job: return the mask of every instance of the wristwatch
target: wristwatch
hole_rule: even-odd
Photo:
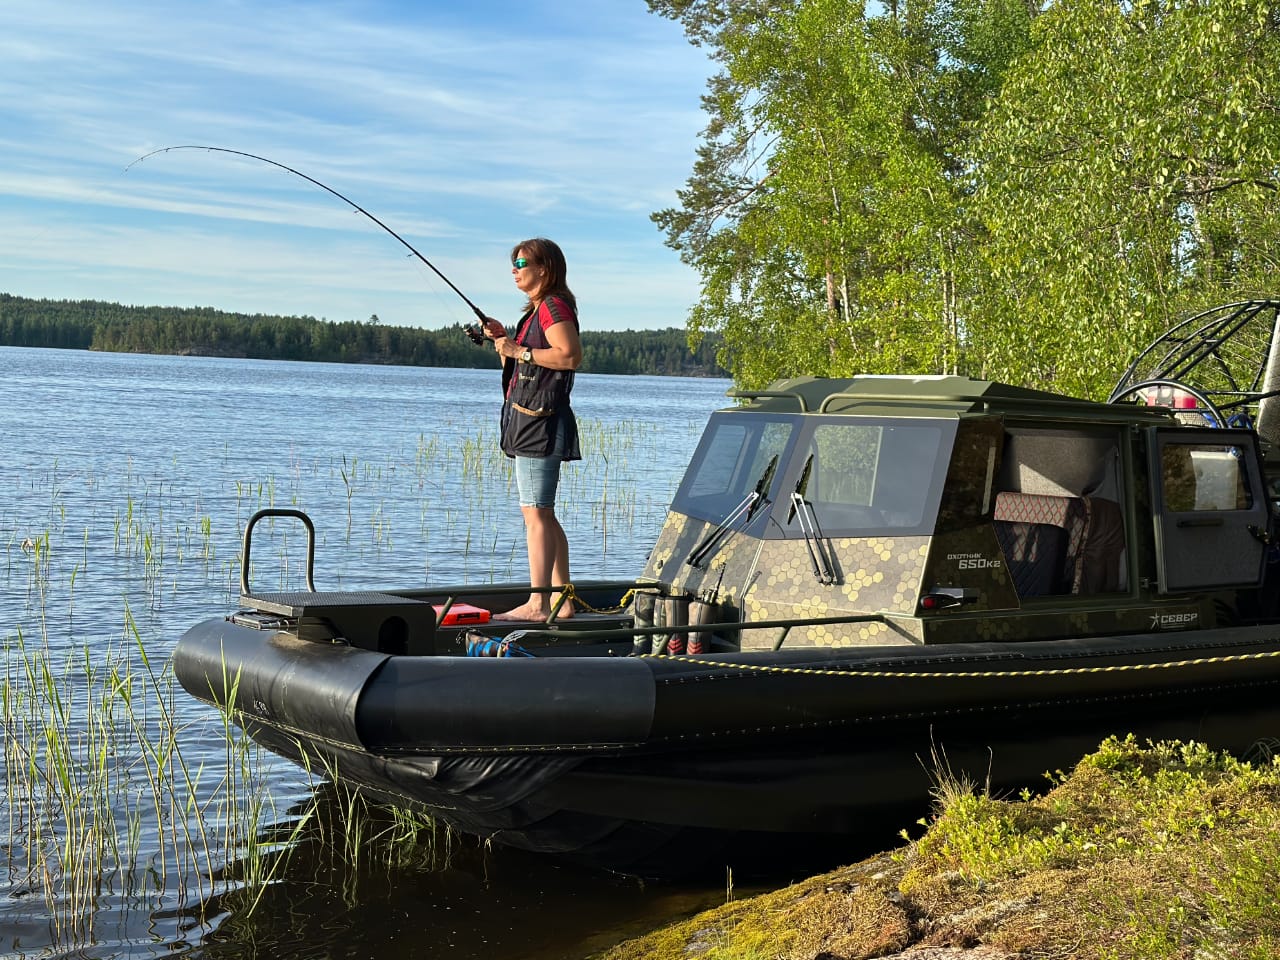
[[[533,362],[532,350],[528,348],[524,349],[519,358],[521,362],[528,364]]]

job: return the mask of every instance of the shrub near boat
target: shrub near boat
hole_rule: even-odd
[[[928,804],[929,774],[921,760],[941,751],[954,772],[1000,787],[1038,782],[1045,769],[1068,766],[1111,733],[1201,741],[1236,752],[1279,732],[1280,639],[1271,540],[1276,464],[1271,353],[1280,301],[1250,301],[1213,310],[1177,326],[1139,357],[1107,404],[955,376],[782,380],[711,417],[643,571],[634,581],[567,584],[546,623],[451,622],[453,607],[490,610],[529,590],[528,584],[469,584],[363,593],[317,591],[312,578],[315,531],[299,511],[264,510],[246,526],[240,612],[194,626],[178,643],[174,669],[187,692],[227,709],[256,740],[299,763],[320,759],[342,779],[389,803],[418,803],[465,832],[626,872],[659,875],[690,867],[733,836],[799,849],[813,839],[832,851],[890,810],[900,827]],[[249,582],[252,530],[262,515],[294,514],[309,530],[307,591],[258,593]],[[574,601],[573,618],[558,616],[566,597]]]

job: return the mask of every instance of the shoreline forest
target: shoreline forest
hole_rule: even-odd
[[[283,316],[226,312],[208,307],[137,306],[92,300],[47,300],[0,293],[0,346],[44,347],[134,353],[462,368],[496,367],[493,351],[472,343],[458,324],[432,330],[381,324],[375,315],[367,321],[332,321],[305,316]],[[717,362],[718,336],[703,337],[697,348],[691,350],[685,329],[673,327],[655,330],[583,330],[584,372],[605,374],[728,377],[730,373]]]

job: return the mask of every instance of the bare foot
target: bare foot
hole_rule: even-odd
[[[526,603],[518,607],[502,613],[493,614],[491,619],[505,621],[540,621],[546,619],[549,612],[529,603]]]

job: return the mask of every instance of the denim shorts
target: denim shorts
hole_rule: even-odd
[[[515,457],[514,467],[520,506],[525,507],[550,508],[554,507],[561,465],[561,458],[555,455],[543,458]]]

